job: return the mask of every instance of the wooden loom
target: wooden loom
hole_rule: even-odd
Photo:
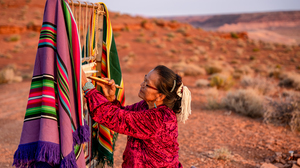
[[[85,72],[92,71],[92,73],[86,73],[87,76],[90,76],[95,73],[92,69],[96,66],[96,76],[101,76],[101,63],[103,40],[103,21],[105,13],[104,11],[104,7],[98,3],[94,3],[77,1],[70,0],[69,3],[77,25],[80,42],[81,49],[85,48],[82,60],[82,63],[86,63],[82,67]],[[100,168],[104,167],[104,163],[98,163],[97,160],[90,155],[91,151],[91,141],[85,145],[85,160],[87,164],[86,167],[93,168]],[[85,117],[91,130],[92,127],[92,121],[88,113],[86,105],[84,109]],[[92,20],[95,20],[95,25],[94,30],[95,34],[91,33],[92,27],[89,27]],[[95,36],[95,48],[93,48],[93,39]]]
[[[104,7],[98,3],[94,3],[77,1],[69,0],[69,4],[74,15],[78,30],[79,38],[81,42],[81,49],[85,48],[84,49],[84,56],[82,59],[82,63],[87,62],[89,63],[83,66],[84,70],[88,70],[96,64],[96,70],[98,71],[95,76],[100,76],[101,70],[101,58],[102,54],[103,36],[103,19],[105,14],[104,9]],[[91,20],[95,20],[95,35],[89,31],[88,31]],[[96,38],[95,43],[95,47],[93,50],[93,40],[94,36]],[[93,30],[92,26],[89,30]],[[90,53],[87,56],[86,53]],[[94,15],[94,11],[95,13],[97,15]]]

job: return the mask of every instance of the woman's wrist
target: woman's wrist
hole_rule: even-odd
[[[83,89],[85,93],[85,94],[90,90],[94,88],[94,85],[90,82],[86,82],[84,86],[83,85]]]
[[[115,100],[115,95],[111,96],[106,97],[109,102],[110,100],[110,102]]]

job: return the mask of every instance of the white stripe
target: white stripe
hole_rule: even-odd
[[[37,99],[44,97],[54,99],[55,101],[55,97],[48,95],[41,95],[43,96],[38,96],[29,98],[28,100],[32,100]]]
[[[44,77],[48,77],[54,79],[54,77],[50,75],[38,75],[40,76],[36,76],[31,79],[36,79]]]
[[[34,117],[28,118],[23,120],[26,121],[27,121],[35,119],[46,118],[52,119],[57,121],[57,118],[49,116],[43,115]]]

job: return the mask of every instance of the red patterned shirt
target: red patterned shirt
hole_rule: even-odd
[[[97,122],[109,128],[110,129],[119,133],[128,135],[127,145],[123,155],[123,162],[122,167],[127,168],[143,168],[141,167],[150,168],[158,167],[177,168],[181,168],[182,166],[178,159],[179,145],[177,141],[178,133],[178,128],[176,115],[171,109],[164,105],[161,105],[156,108],[148,109],[148,105],[144,100],[130,106],[122,107],[117,100],[110,102],[99,92],[95,89],[91,89],[86,95],[91,117]]]

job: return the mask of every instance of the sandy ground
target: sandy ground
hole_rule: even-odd
[[[125,87],[126,104],[131,104],[140,100],[137,95],[141,83],[145,74],[158,64],[172,65],[182,60],[203,68],[210,61],[223,61],[230,64],[235,70],[246,65],[260,72],[267,72],[273,68],[279,66],[288,71],[296,71],[300,61],[300,49],[299,45],[291,46],[270,44],[262,42],[255,42],[251,40],[231,39],[221,38],[216,32],[207,32],[200,29],[195,29],[190,26],[182,25],[176,28],[154,26],[148,30],[140,27],[140,23],[146,19],[137,17],[110,15],[113,23],[134,23],[140,28],[134,30],[134,26],[125,31],[115,32],[121,67],[123,72]],[[276,152],[288,153],[291,149],[300,151],[300,139],[299,133],[294,133],[288,128],[264,124],[261,119],[253,119],[223,110],[205,110],[206,98],[205,93],[208,88],[198,88],[194,85],[197,79],[207,79],[209,75],[199,75],[183,77],[183,82],[192,92],[192,114],[185,124],[180,123],[178,141],[180,145],[179,158],[184,167],[188,168],[192,166],[208,168],[213,167],[218,168],[222,167],[233,168],[260,167],[266,157],[271,156]],[[17,35],[13,33],[0,35],[0,69],[10,64],[14,64],[18,75],[23,76],[26,80],[20,83],[0,84],[0,168],[12,167],[13,155],[18,146],[22,128],[30,86],[30,80],[32,73],[39,36],[39,32],[29,31],[17,33],[19,40],[15,41],[4,40]],[[29,21],[34,21],[37,26],[43,22],[41,16],[44,2],[36,0],[26,1],[27,5],[19,3],[15,0],[6,1],[10,4],[0,12],[1,16],[5,17],[9,16],[8,20],[0,20],[0,25],[11,25],[16,22],[25,28]],[[123,153],[126,143],[126,135],[120,135],[116,143],[115,158],[115,168],[121,167]],[[226,161],[213,158],[214,151],[225,148],[229,149],[231,158]],[[291,37],[300,32],[297,28],[285,35]],[[276,29],[277,33],[281,35],[282,29]],[[263,31],[264,36],[268,36],[269,31]],[[21,5],[22,9],[13,14]],[[22,13],[26,17],[19,17]]]
[[[300,148],[300,139],[298,134],[293,133],[288,129],[281,127],[277,127],[263,124],[261,120],[253,119],[224,111],[210,111],[202,109],[205,104],[205,90],[194,87],[188,83],[192,79],[184,78],[184,81],[191,91],[193,96],[192,109],[192,114],[185,124],[179,123],[179,135],[178,139],[180,146],[180,153],[179,151],[180,161],[184,167],[189,167],[193,165],[197,167],[257,167],[263,162],[265,157],[270,156],[279,151],[286,153],[290,150],[295,150]],[[0,161],[0,167],[11,167],[14,152],[17,148],[22,128],[25,111],[30,85],[30,81],[25,81],[20,83],[7,84],[1,85],[0,90],[1,94],[0,101],[1,110],[0,125],[0,150],[1,154]],[[124,73],[126,93],[126,99],[127,105],[140,100],[137,96],[140,81],[142,80],[133,76],[143,76],[143,73],[129,74],[131,73]],[[122,156],[126,143],[126,135],[120,135],[116,144],[115,156],[115,161],[114,166],[117,168],[121,167],[122,160]],[[232,156],[228,161],[214,159],[211,155],[215,149],[228,148]]]

